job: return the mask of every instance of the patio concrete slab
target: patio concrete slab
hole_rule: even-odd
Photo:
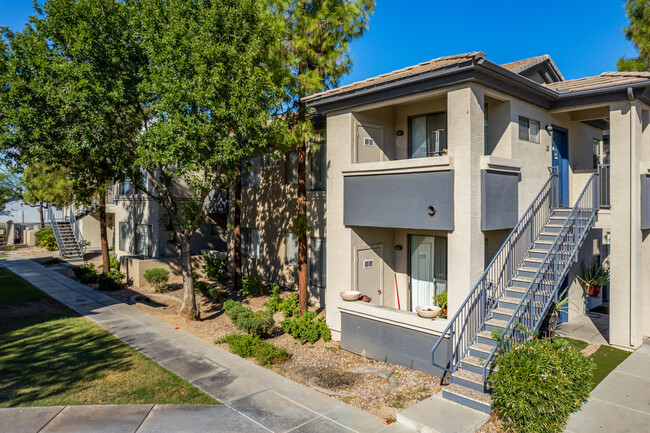
[[[650,354],[647,354],[637,351],[635,356],[630,356],[616,368],[616,373],[624,373],[648,380],[650,380]]]
[[[315,413],[291,401],[272,391],[265,391],[260,393],[233,401],[230,405],[233,409],[245,414],[249,417],[273,431],[289,431],[310,421],[315,418]]]
[[[490,415],[459,404],[446,399],[442,398],[441,394],[437,394],[397,414],[397,420],[403,425],[419,432],[428,433],[472,433],[488,421]]]
[[[266,428],[243,416],[225,405],[207,406],[190,406],[156,405],[151,411],[140,427],[137,429],[137,433],[160,433],[173,432],[177,433],[218,432],[228,433],[237,431],[244,432],[269,432]]]
[[[592,392],[591,396],[597,399],[614,402],[618,405],[648,413],[650,412],[650,380],[639,377],[613,371]]]
[[[349,429],[326,418],[320,417],[315,419],[297,427],[293,429],[289,432],[296,433],[351,433],[354,431]]]
[[[596,399],[590,399],[582,408],[579,412],[573,414],[566,428],[566,433],[589,433],[600,432],[607,433],[611,432],[622,433],[634,433],[647,432],[650,427],[650,414],[634,410],[609,402]]]
[[[0,432],[9,433],[37,432],[41,429],[59,413],[63,410],[64,406],[53,406],[51,407],[15,408],[4,408],[0,409]]]
[[[342,425],[355,431],[359,431],[376,432],[381,430],[386,427],[386,424],[379,418],[367,412],[361,411],[349,405],[342,404],[335,409],[325,414],[326,417]]]
[[[49,423],[40,431],[44,433],[112,433],[135,432],[154,405],[122,405],[100,406],[69,406],[64,409]]]
[[[180,357],[168,359],[160,362],[160,364],[169,370],[191,382],[192,380],[209,375],[215,374],[224,371],[224,369],[214,363],[207,360],[198,358],[194,354]]]
[[[213,396],[220,401],[227,404],[239,399],[268,390],[268,388],[261,385],[255,381],[235,374],[230,370],[224,370],[213,374],[207,375],[193,381],[191,383],[207,393]]]

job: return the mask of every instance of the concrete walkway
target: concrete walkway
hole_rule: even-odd
[[[602,432],[633,433],[650,431],[650,340],[648,340],[607,376],[592,392],[590,398],[580,411],[573,414],[566,429],[567,433],[583,433]]]
[[[97,416],[83,416],[84,409],[80,407],[54,408],[37,408],[47,424],[42,432],[59,431],[73,432],[98,431],[196,431],[233,432],[237,431],[312,432],[407,432],[411,430],[397,423],[387,425],[378,417],[312,390],[241,358],[153,316],[118,301],[21,256],[12,254],[0,263],[65,305],[90,319],[114,335],[224,404],[218,407],[186,407],[149,405],[103,406],[90,412]],[[25,419],[38,417],[35,412],[23,408],[0,410],[0,432],[31,431],[11,427],[21,418],[16,411],[23,411]],[[127,417],[132,424],[122,427]]]

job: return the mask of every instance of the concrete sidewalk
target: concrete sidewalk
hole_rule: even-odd
[[[573,414],[570,419],[566,431],[570,433],[611,432],[623,433],[628,432],[633,433],[650,431],[650,340],[648,340],[623,362],[612,371],[592,392],[590,398],[580,411]]]
[[[232,420],[241,419],[241,425],[234,428],[221,424],[221,417],[214,418],[212,429],[204,430],[201,425],[191,426],[194,417],[182,415],[189,422],[188,429],[192,431],[252,431],[251,426],[257,426],[263,431],[284,432],[289,431],[312,432],[407,432],[411,430],[397,423],[387,425],[378,417],[329,397],[258,366],[138,309],[127,305],[21,256],[12,254],[0,263],[65,305],[92,320],[114,335],[224,404],[218,408],[195,409],[207,414],[213,411],[232,411],[240,414],[240,419],[228,412]],[[65,408],[56,418],[66,414],[80,409]],[[13,417],[9,412],[1,411],[0,418]],[[116,406],[119,411],[135,406]],[[172,411],[160,410],[173,419]],[[60,431],[87,431],[66,428]],[[157,431],[184,431],[166,428]],[[0,426],[4,426],[7,420],[0,419]],[[152,411],[161,406],[149,406]],[[117,423],[117,417],[108,417]]]

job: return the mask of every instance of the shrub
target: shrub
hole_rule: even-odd
[[[264,283],[261,277],[254,269],[247,277],[243,278],[242,283],[242,294],[247,297],[254,297],[259,296],[263,293]]]
[[[169,280],[169,276],[170,274],[169,270],[161,268],[152,268],[144,272],[143,276],[147,282],[155,287],[155,292],[162,292]]]
[[[535,339],[514,346],[511,350],[500,355],[494,360],[499,369],[490,376],[490,383],[493,389],[494,409],[507,428],[516,432],[561,432],[571,413],[577,410],[588,397],[590,392],[592,372],[595,367],[592,360],[562,341],[544,340]]]
[[[62,262],[62,259],[59,257],[52,257],[42,263],[42,265],[47,266],[58,264]]]
[[[280,287],[276,285],[272,286],[272,291],[268,301],[264,305],[268,311],[274,314],[280,310],[280,305],[282,301],[280,294]]]
[[[113,291],[120,290],[124,288],[122,281],[126,275],[116,270],[111,270],[98,275],[97,276],[98,289],[105,291]]]
[[[281,322],[281,324],[284,330],[293,337],[300,340],[303,345],[307,341],[313,344],[321,338],[326,342],[331,341],[331,333],[323,317],[317,318],[317,313],[313,311],[307,311],[301,316],[288,318]]]
[[[40,244],[45,237],[50,236],[54,236],[53,230],[52,227],[49,226],[41,228],[35,232],[35,238],[38,244],[40,245]]]
[[[58,248],[56,239],[53,233],[42,237],[40,243],[39,241],[39,246],[47,248],[48,251],[54,251]]]
[[[199,293],[205,297],[209,299],[217,302],[221,302],[229,297],[229,293],[217,287],[210,287],[206,282],[200,281],[196,281],[194,287],[195,291]]]
[[[110,268],[119,271],[120,269],[120,262],[117,256],[113,254],[109,256],[109,264]]]
[[[237,334],[231,334],[216,341],[216,343],[225,343],[229,344],[231,352],[243,358],[254,357],[261,365],[278,364],[282,363],[290,359],[290,355],[284,349],[276,347],[269,343],[260,339],[258,336],[254,336]]]
[[[225,264],[220,255],[212,253],[204,252],[203,255],[205,262],[204,270],[207,277],[209,279],[216,282],[222,282],[226,280],[228,275]]]
[[[91,284],[97,282],[97,273],[93,264],[91,263],[86,263],[83,265],[72,266],[72,270],[76,278],[83,284]]]
[[[272,313],[264,310],[254,312],[249,308],[243,306],[240,302],[232,300],[227,300],[223,305],[226,314],[237,328],[251,335],[264,336],[268,336],[273,328],[275,324]]]
[[[279,309],[283,314],[286,319],[297,316],[300,310],[298,303],[298,294],[294,293],[288,296],[279,303]]]

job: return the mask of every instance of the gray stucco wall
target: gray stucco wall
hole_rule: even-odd
[[[650,229],[650,175],[641,175],[641,229]]]
[[[446,171],[348,176],[344,180],[344,224],[351,226],[440,230],[453,230],[453,171]],[[435,213],[432,217],[429,213],[429,206],[433,206]]]
[[[481,207],[481,228],[483,231],[490,230],[497,230],[514,228],[518,220],[518,191],[519,173],[512,173],[486,170],[482,170],[481,175],[481,190],[482,194]]]
[[[438,337],[430,334],[347,313],[341,312],[341,347],[346,350],[381,361],[402,366],[420,371],[436,376],[441,377],[443,370],[431,365],[430,352]],[[448,345],[443,342],[440,346],[440,359],[446,359]]]

